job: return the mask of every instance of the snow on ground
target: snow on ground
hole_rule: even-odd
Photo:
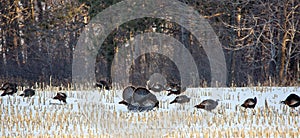
[[[67,100],[67,104],[52,99],[56,93],[55,91],[37,91],[35,96],[28,98],[24,98],[16,95],[0,97],[0,110],[1,114],[0,131],[0,136],[81,136],[90,137],[94,136],[101,137],[192,137],[260,137],[300,137],[300,126],[299,107],[294,110],[279,103],[291,93],[295,93],[300,96],[300,87],[246,87],[244,88],[189,88],[184,94],[191,97],[191,102],[182,105],[178,104],[169,104],[177,95],[166,96],[168,92],[155,93],[160,101],[160,108],[147,112],[129,112],[125,106],[117,103],[122,100],[122,90],[113,90],[104,92],[99,90],[83,91],[65,91],[68,96]],[[218,107],[213,112],[209,112],[195,109],[193,106],[208,98],[220,99]],[[246,98],[252,98],[256,96],[258,100],[255,110],[248,109],[246,110],[240,106]]]

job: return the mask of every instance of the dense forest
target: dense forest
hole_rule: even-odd
[[[227,74],[227,86],[234,86],[265,85],[282,86],[300,85],[300,5],[299,0],[235,0],[231,1],[221,0],[178,0],[193,8],[209,22],[220,41],[226,58]],[[51,79],[53,85],[65,85],[72,82],[72,66],[73,52],[79,37],[85,26],[99,13],[110,6],[121,1],[119,0],[48,0],[44,1],[36,0],[0,0],[0,72],[1,82],[14,81],[21,85],[31,85],[36,82],[42,82],[49,84]],[[154,32],[163,33],[173,37],[182,43],[188,49],[199,44],[190,32],[178,24],[162,19],[147,17],[128,21],[112,31],[106,39],[98,53],[95,71],[97,80],[111,80],[111,66],[116,52],[134,36],[147,32]],[[156,73],[164,74],[168,81],[176,81],[180,80],[177,67],[169,58],[159,54],[149,53],[136,58],[131,71],[132,81],[139,80],[139,85],[143,85],[149,78],[151,74]],[[208,58],[204,50],[200,48],[195,51],[190,51],[193,55],[198,68],[201,71],[199,75],[200,79],[199,85],[204,86],[210,84],[210,71]],[[150,72],[144,76],[142,69]]]

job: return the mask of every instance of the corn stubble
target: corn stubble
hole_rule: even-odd
[[[206,138],[213,137],[299,137],[300,133],[299,123],[300,119],[299,115],[290,113],[290,109],[285,107],[280,108],[287,114],[281,113],[277,113],[276,108],[266,103],[264,107],[255,108],[255,115],[249,110],[244,110],[239,107],[229,103],[223,104],[221,103],[216,112],[210,112],[193,109],[195,111],[185,110],[168,110],[169,106],[161,101],[160,107],[163,106],[162,109],[140,113],[124,111],[117,111],[114,99],[118,94],[115,90],[108,92],[99,92],[99,98],[105,101],[98,102],[84,101],[63,105],[47,105],[47,96],[52,95],[38,90],[35,99],[29,99],[21,100],[15,97],[10,97],[6,99],[0,99],[1,124],[0,132],[2,136],[19,137],[62,137],[66,138],[73,137],[147,137],[202,137]],[[87,99],[87,92],[71,92],[71,95],[80,99]],[[191,102],[184,105],[186,108],[191,107],[201,100],[191,100]],[[201,98],[201,94],[206,95],[212,95],[208,92],[200,92],[199,95],[193,93],[194,97]],[[252,88],[264,93],[267,89],[259,88]],[[226,100],[232,100],[232,96],[226,96]],[[27,106],[21,103],[29,103]]]

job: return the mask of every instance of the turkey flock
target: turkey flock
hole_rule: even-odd
[[[159,84],[155,84],[150,86],[147,83],[147,88],[142,87],[128,86],[123,90],[122,95],[123,100],[118,103],[125,105],[129,111],[136,111],[140,112],[153,110],[155,108],[159,108],[159,102],[156,96],[149,91],[157,92],[166,91],[168,92],[167,96],[173,95],[179,95],[175,99],[170,102],[170,104],[176,103],[181,104],[189,102],[191,98],[185,95],[181,95],[186,91],[186,87],[181,88],[180,84],[170,83],[165,86]],[[199,109],[203,109],[210,112],[218,106],[219,99],[214,100],[212,99],[206,99],[194,107]],[[292,108],[297,108],[300,104],[300,98],[298,95],[291,93],[285,100],[280,102],[281,103],[286,105]],[[18,91],[16,83],[4,83],[0,89],[4,92],[0,96],[13,95]],[[257,98],[256,97],[252,98],[249,98],[244,101],[241,106],[247,108],[254,109],[257,103]],[[66,104],[67,95],[63,92],[59,92],[52,98]],[[110,90],[111,86],[109,82],[104,81],[100,81],[95,84],[95,87],[99,87],[101,89]],[[19,96],[26,97],[31,97],[35,95],[35,90],[30,88],[26,88]]]
[[[185,92],[186,88],[186,87],[180,88],[182,87],[178,84],[172,83],[166,85],[166,87],[163,86],[159,84],[154,84],[150,86],[149,85],[147,81],[147,88],[140,87],[136,88],[133,86],[128,86],[124,89],[122,94],[123,100],[118,103],[126,105],[128,110],[133,111],[148,111],[154,109],[155,107],[158,108],[159,102],[154,94],[151,93],[150,90],[154,92],[167,91],[168,91],[167,97],[173,94],[176,95],[180,95],[170,102],[170,104],[177,103],[181,104],[186,103],[190,101],[190,97],[181,94]],[[193,106],[198,109],[203,109],[210,112],[218,106],[218,101],[221,101],[218,99],[214,100],[212,99],[206,99],[197,105]],[[285,100],[280,102],[281,103],[293,108],[299,107],[300,103],[300,98],[298,95],[294,94],[290,94]],[[255,97],[253,98],[249,98],[244,101],[241,106],[247,109],[247,108],[254,109],[257,103],[257,98]]]
[[[16,92],[17,94],[18,88],[17,90],[17,85],[16,83],[12,83],[6,82],[8,83],[4,83],[2,87],[1,86],[0,90],[3,90],[3,94],[2,92],[1,96],[6,96],[6,95],[10,96],[15,94]],[[35,95],[35,90],[31,89],[32,88],[28,88],[24,90],[22,94],[18,95],[20,96],[25,97],[31,97]],[[66,104],[67,102],[66,101],[67,95],[65,93],[59,92],[58,92],[56,96],[53,97],[53,99],[56,99],[65,103]]]
[[[185,95],[181,95],[186,89],[186,87],[182,88],[181,87],[180,85],[172,83],[170,83],[165,87],[156,84],[152,85],[151,86],[147,85],[148,89],[147,88],[139,87],[135,88],[134,86],[128,86],[124,89],[122,94],[123,100],[118,103],[126,105],[128,110],[133,111],[140,111],[140,112],[144,111],[148,111],[154,109],[155,107],[158,108],[159,102],[154,94],[153,94],[149,91],[155,89],[154,93],[155,92],[159,92],[164,90],[168,91],[167,97],[173,94],[175,95],[179,95],[174,100],[170,102],[170,104],[177,103],[181,104],[186,103],[190,101],[190,97],[189,97]],[[218,103],[218,99],[215,101],[211,99],[208,99],[203,101],[199,104],[195,106],[196,108],[203,109],[209,111],[211,111],[217,107]]]

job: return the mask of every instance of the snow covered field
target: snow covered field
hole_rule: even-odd
[[[56,91],[37,91],[35,96],[31,98],[24,98],[16,95],[0,97],[0,110],[1,114],[0,131],[0,136],[19,136],[23,137],[40,136],[52,137],[55,136],[90,137],[94,136],[99,137],[201,137],[286,137],[300,137],[300,111],[299,107],[293,110],[284,105],[280,104],[280,101],[285,99],[291,92],[300,95],[300,87],[248,87],[246,88],[188,88],[184,94],[191,97],[191,102],[182,105],[178,104],[168,104],[176,97],[175,95],[167,96],[167,92],[155,93],[160,101],[159,109],[147,112],[129,112],[125,106],[117,103],[122,100],[122,90],[102,91],[97,90],[87,91],[65,91],[68,96],[66,105],[50,98],[56,95]],[[218,107],[212,112],[208,112],[203,110],[195,109],[193,106],[208,98],[220,99]],[[246,98],[252,98],[255,96],[259,99],[254,111],[250,109],[246,110],[240,106]]]

